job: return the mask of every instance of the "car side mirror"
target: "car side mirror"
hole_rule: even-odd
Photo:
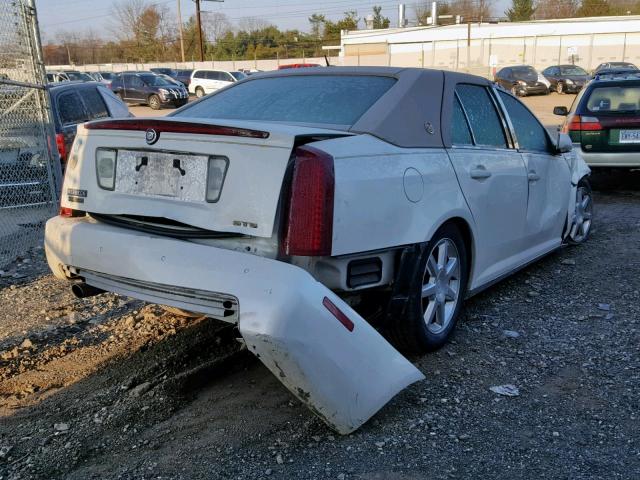
[[[569,112],[566,106],[556,106],[555,108],[554,106],[553,113],[554,115],[563,116],[567,116]]]
[[[569,135],[562,133],[558,133],[556,148],[557,153],[567,153],[571,151],[573,147],[573,143]]]

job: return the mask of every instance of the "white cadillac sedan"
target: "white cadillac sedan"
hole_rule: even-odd
[[[108,291],[160,304],[182,314],[193,312],[236,324],[248,348],[301,400],[334,429],[345,434],[359,427],[396,393],[424,376],[399,352],[425,352],[443,345],[454,329],[465,299],[564,245],[585,242],[593,220],[589,170],[564,134],[554,139],[519,100],[480,77],[434,70],[389,68],[328,68],[289,70],[249,77],[179,110],[164,119],[127,119],[90,122],[79,128],[66,171],[60,215],[46,223],[46,252],[50,267],[57,277],[72,282],[74,292],[81,297]]]

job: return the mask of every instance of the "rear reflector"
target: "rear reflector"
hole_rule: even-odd
[[[61,206],[59,210],[59,215],[63,217],[69,218],[76,217],[82,217],[86,215],[86,212],[78,210],[73,209],[69,207],[63,207]]]
[[[330,256],[332,247],[334,194],[334,169],[333,158],[325,152],[309,146],[303,146],[296,149],[294,169],[283,243],[285,254],[292,256]]]
[[[151,129],[155,130],[157,134],[162,132],[230,136],[265,139],[269,137],[269,132],[248,129],[198,123],[169,120],[124,119],[116,120],[104,120],[85,123],[84,128],[91,130],[115,130],[138,131],[145,131]]]
[[[354,324],[337,306],[326,297],[323,298],[323,304],[345,328],[351,332],[354,330]]]

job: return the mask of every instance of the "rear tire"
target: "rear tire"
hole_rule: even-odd
[[[196,87],[195,92],[196,97],[199,98],[203,97],[205,94],[204,89],[201,87]]]
[[[417,270],[419,277],[414,279],[405,312],[404,317],[394,319],[389,334],[391,341],[401,350],[410,353],[424,353],[441,348],[452,334],[461,311],[469,274],[467,248],[460,230],[453,224],[446,224],[436,232],[424,251]]]
[[[148,100],[148,104],[150,108],[154,110],[158,110],[161,108],[161,104],[160,99],[157,95],[153,94],[149,96]]]

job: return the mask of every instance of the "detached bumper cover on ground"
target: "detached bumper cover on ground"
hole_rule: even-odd
[[[401,390],[424,376],[340,298],[301,269],[289,264],[256,256],[163,237],[156,237],[82,219],[55,217],[47,223],[45,244],[49,265],[57,276],[65,278],[60,265],[75,267],[81,277],[87,271],[87,281],[103,288],[109,283],[111,290],[152,301],[205,312],[219,311],[220,304],[235,298],[239,315],[232,314],[229,319],[236,321],[249,349],[266,365],[287,388],[335,430],[341,433],[348,433],[358,428]],[[345,315],[352,324],[341,323],[332,305]],[[179,292],[199,292],[196,300]]]

